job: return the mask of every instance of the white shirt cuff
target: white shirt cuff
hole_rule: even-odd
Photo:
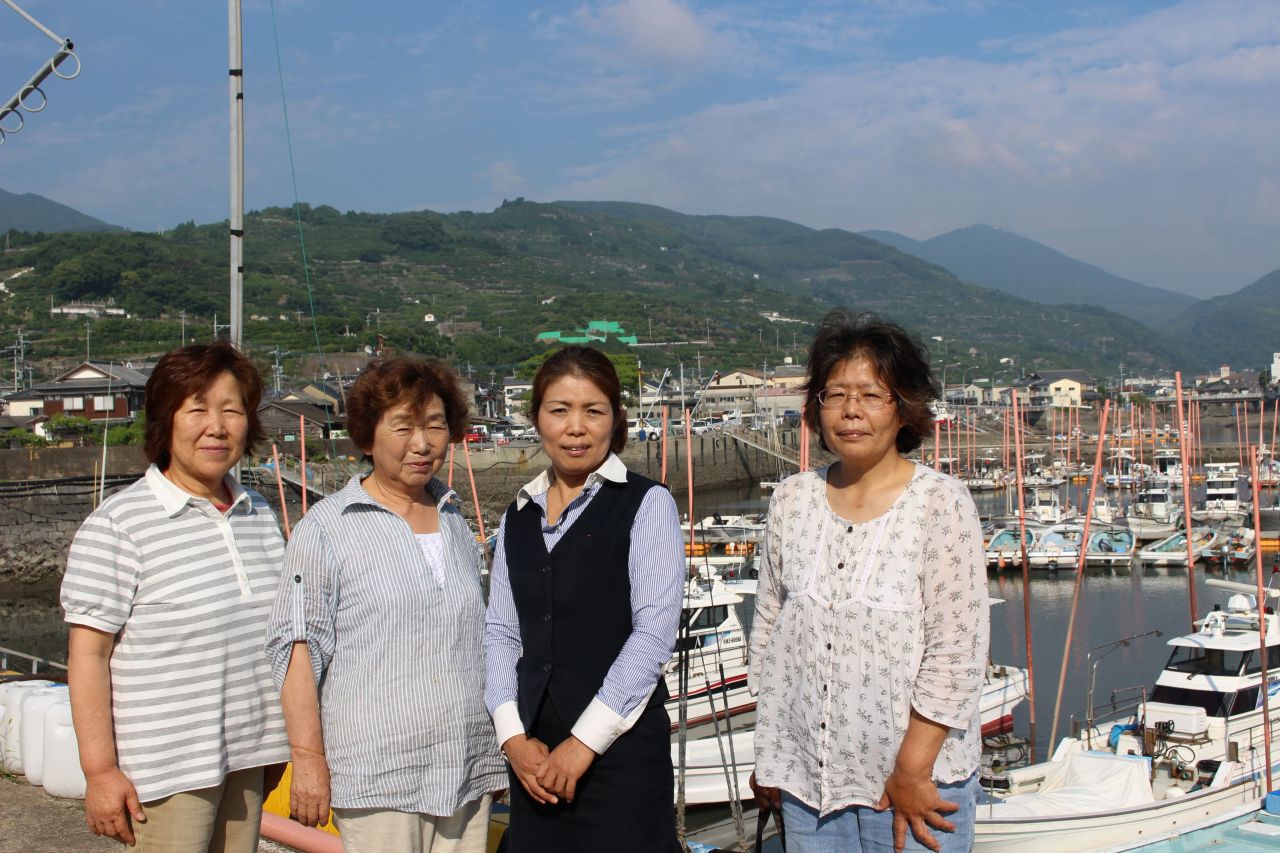
[[[633,711],[625,717],[610,708],[596,696],[580,716],[572,729],[572,734],[599,755],[607,751],[614,741],[630,729],[644,712],[656,686],[656,682]]]
[[[498,706],[494,711],[493,719],[497,740],[500,746],[514,736],[525,734],[525,729],[520,719],[517,702],[509,701]]]

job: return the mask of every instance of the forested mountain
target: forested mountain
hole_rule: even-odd
[[[0,189],[0,232],[14,230],[34,233],[39,232],[51,233],[89,231],[117,231],[121,229],[59,203],[34,193],[16,194]]]
[[[867,231],[862,234],[944,267],[964,280],[990,287],[1036,302],[1050,304],[1095,304],[1138,320],[1158,329],[1198,301],[1185,294],[1146,285],[1110,273],[1096,266],[1075,259],[1040,243],[1005,230],[985,225],[974,225],[921,241],[890,231]]]
[[[650,206],[618,203],[534,203],[518,199],[490,212],[371,214],[302,205],[301,215],[310,268],[304,271],[295,212],[288,208],[269,208],[246,216],[245,343],[260,355],[277,346],[297,359],[321,345],[326,352],[359,350],[381,333],[392,347],[454,358],[463,368],[499,373],[543,350],[535,336],[548,330],[574,334],[595,319],[616,322],[646,346],[628,348],[611,338],[605,347],[635,354],[649,370],[704,355],[717,367],[779,363],[785,356],[801,357],[814,323],[832,306],[875,311],[902,323],[930,344],[938,363],[974,375],[993,375],[1001,358],[1017,356],[1022,367],[1081,367],[1104,377],[1121,361],[1132,367],[1168,367],[1196,361],[1180,346],[1125,317],[1092,307],[1039,305],[961,281],[946,270],[865,237],[839,230],[814,230],[781,220],[755,217],[693,217]],[[183,224],[162,234],[65,234],[36,239],[5,256],[0,271],[30,266],[36,271],[7,282],[11,295],[0,300],[0,337],[22,325],[35,343],[35,355],[84,352],[85,321],[50,315],[53,302],[112,300],[134,317],[97,320],[90,331],[94,354],[125,356],[164,351],[179,341],[184,310],[186,336],[209,337],[215,315],[227,322],[226,224]]]
[[[1280,270],[1276,270],[1236,292],[1209,299],[1192,306],[1172,324],[1173,331],[1184,339],[1194,341],[1205,362],[1211,367],[1225,362],[1236,368],[1260,368],[1271,364],[1272,354],[1280,351]]]

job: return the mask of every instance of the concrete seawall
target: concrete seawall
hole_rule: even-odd
[[[81,522],[97,502],[90,482],[58,482],[70,477],[92,477],[102,450],[93,448],[44,449],[0,451],[0,588],[12,595],[28,591],[45,595],[61,576],[70,542]],[[722,486],[776,477],[780,470],[778,461],[768,454],[718,435],[694,436],[687,448],[684,439],[668,442],[668,482],[678,499],[687,492],[687,452],[691,452],[697,488]],[[472,448],[469,455],[486,531],[492,531],[519,488],[549,464],[538,442],[513,446]],[[139,446],[109,449],[107,471],[121,483],[106,489],[107,495],[143,473],[147,464]],[[620,455],[631,470],[654,479],[661,479],[661,442],[631,442]],[[342,484],[352,471],[362,468],[350,443],[342,443],[337,452],[352,458],[339,464],[311,464],[327,485]],[[465,455],[459,448],[453,456],[453,481],[466,515],[474,520],[475,512]],[[295,522],[302,515],[299,490],[286,486],[286,503],[290,519]],[[279,493],[273,478],[255,484],[280,515]],[[298,448],[293,444],[279,447],[282,454],[296,457]],[[791,432],[782,439],[793,447],[797,437]],[[446,479],[450,473],[446,464],[439,476]],[[27,488],[43,493],[23,494]]]

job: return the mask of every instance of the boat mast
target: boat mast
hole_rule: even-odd
[[[238,349],[242,348],[243,312],[243,186],[243,92],[241,0],[228,0],[230,131],[230,313],[230,341]]]

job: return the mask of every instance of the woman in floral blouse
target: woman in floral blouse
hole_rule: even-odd
[[[963,483],[904,458],[933,430],[929,402],[937,397],[926,355],[901,328],[866,314],[856,319],[833,311],[819,328],[809,354],[805,422],[838,461],[823,469],[788,478],[775,493],[770,505],[750,651],[752,689],[759,694],[753,785],[762,808],[782,808],[790,851],[970,850],[981,745],[978,702],[983,685],[989,630],[981,528],[975,507]]]

